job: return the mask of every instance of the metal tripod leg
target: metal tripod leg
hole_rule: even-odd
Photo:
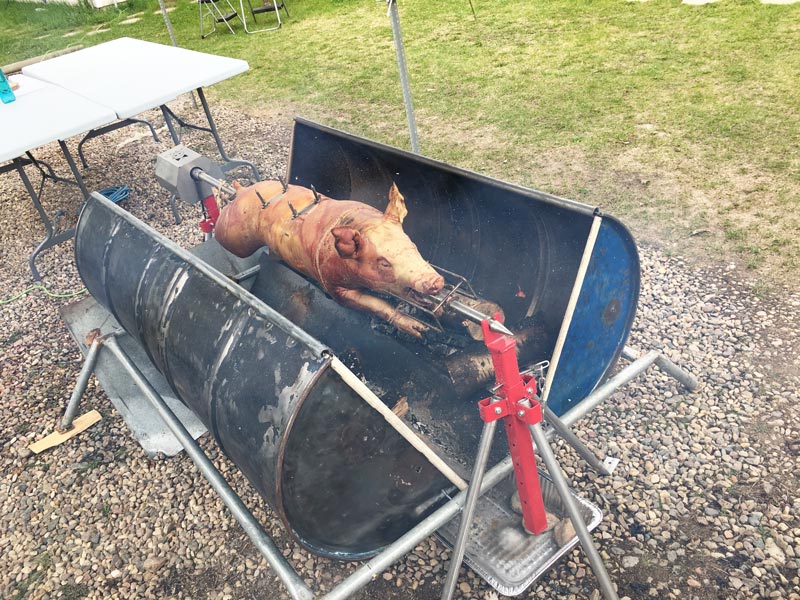
[[[589,466],[601,475],[608,476],[612,474],[619,462],[619,458],[607,457],[601,461],[597,455],[589,449],[575,433],[566,425],[548,407],[544,407],[544,418],[548,423],[579,455]]]
[[[78,406],[93,372],[98,358],[100,349],[105,339],[116,334],[112,333],[107,336],[96,335],[92,341],[77,380],[60,425],[56,430],[62,433],[72,429],[73,423]]]
[[[654,363],[664,372],[680,382],[690,391],[694,391],[700,386],[697,378],[678,366],[672,361],[664,355],[656,351],[651,351],[643,357],[639,357],[632,348],[625,346],[621,355],[628,360],[634,362],[646,359],[651,358],[650,364]]]
[[[464,507],[457,539],[454,545],[450,564],[441,596],[442,600],[450,600],[454,592],[459,572],[464,556],[469,533],[472,523],[475,509],[480,495],[480,491],[495,431],[496,421],[485,422],[482,432]]]
[[[570,492],[569,486],[547,440],[540,423],[538,423],[530,427],[534,443],[552,479],[575,530],[597,580],[601,591],[606,600],[618,600],[618,596],[609,576],[602,559],[593,543],[590,533]]]

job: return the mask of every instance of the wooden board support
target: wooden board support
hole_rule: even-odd
[[[81,433],[102,419],[101,414],[96,410],[92,410],[74,419],[72,429],[62,433],[57,431],[30,445],[29,448],[34,453],[38,454],[47,449],[54,447],[75,436]]]

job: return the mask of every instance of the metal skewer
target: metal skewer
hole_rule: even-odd
[[[479,324],[484,320],[488,321],[490,330],[509,336],[514,336],[514,333],[507,328],[500,322],[490,316],[483,313],[458,301],[454,300],[448,303],[448,307],[468,319]]]
[[[236,190],[229,184],[225,181],[214,177],[199,168],[196,168],[191,171],[192,178],[209,184],[230,195],[236,195]]]

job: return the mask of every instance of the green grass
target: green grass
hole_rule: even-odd
[[[699,7],[684,6],[676,0],[639,3],[620,0],[497,0],[491,4],[474,0],[479,19],[473,21],[468,2],[403,0],[399,3],[423,154],[606,207],[631,220],[638,233],[670,246],[697,245],[700,254],[734,252],[746,266],[776,275],[799,269],[800,189],[800,6],[766,6],[754,1],[729,0]],[[387,5],[371,0],[287,0],[292,14],[281,31],[246,36],[238,25],[235,37],[222,29],[206,40],[199,39],[197,5],[181,0],[170,15],[181,46],[242,58],[250,62],[250,72],[214,87],[212,93],[262,115],[284,105],[333,125],[395,145],[408,146]],[[170,42],[155,0],[136,0],[118,9],[94,10],[14,3],[1,10],[0,65],[76,43],[87,45],[126,35],[166,43]],[[701,216],[713,235],[692,237]],[[121,20],[143,10],[140,23],[121,26]],[[89,35],[106,26],[111,31]]]

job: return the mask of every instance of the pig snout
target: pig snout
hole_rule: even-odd
[[[437,273],[432,272],[421,277],[415,281],[413,289],[418,292],[431,295],[434,295],[438,293],[443,289],[445,282],[443,277]]]

